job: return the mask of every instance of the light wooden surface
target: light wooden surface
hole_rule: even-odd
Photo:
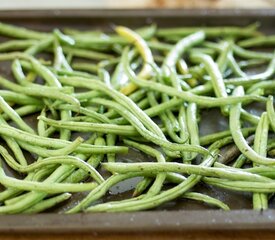
[[[9,9],[54,9],[61,8],[65,9],[98,8],[164,8],[162,7],[169,8],[230,8],[266,8],[275,7],[275,0],[47,0],[43,1],[37,0],[0,0],[0,10]]]
[[[180,8],[215,8],[219,9],[228,8],[275,8],[275,0],[127,0],[47,0],[43,1],[35,0],[8,0],[0,0],[0,10],[11,9],[56,9],[61,8],[66,9],[99,8]],[[155,233],[147,234],[143,233],[121,234],[88,234],[84,233],[72,234],[20,234],[0,234],[0,240],[35,240],[39,239],[44,240],[48,239],[55,240],[88,240],[92,239],[103,240],[134,240],[143,239],[158,240],[167,239],[171,240],[178,239],[195,240],[199,239],[210,240],[210,239],[223,240],[235,239],[242,240],[263,240],[275,239],[275,231],[241,231],[221,232],[206,231],[202,232],[193,232],[171,233]]]

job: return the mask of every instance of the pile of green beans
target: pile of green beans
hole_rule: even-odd
[[[251,193],[252,208],[263,210],[269,207],[270,196],[275,193],[275,113],[274,106],[275,80],[275,37],[265,35],[258,30],[259,24],[254,24],[244,27],[198,27],[160,28],[153,24],[135,30],[122,26],[116,26],[113,33],[94,30],[81,31],[74,29],[54,29],[50,32],[41,32],[0,22],[0,34],[6,40],[0,43],[0,63],[10,64],[8,70],[0,72],[0,183],[3,187],[0,193],[0,214],[37,213],[56,207],[62,213],[93,212],[123,212],[153,209],[171,201],[198,201],[210,207],[230,210],[230,202],[222,202],[215,194],[199,192],[198,183],[224,189]],[[109,191],[129,180],[136,182],[130,190],[132,197],[127,193],[125,199],[113,201]],[[76,203],[67,203],[72,195],[84,196]]]

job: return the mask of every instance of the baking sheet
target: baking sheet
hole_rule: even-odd
[[[162,231],[194,229],[214,229],[218,230],[225,229],[273,229],[275,221],[275,210],[260,212],[246,209],[251,209],[251,195],[235,192],[217,189],[200,184],[195,189],[209,194],[229,204],[233,210],[229,212],[211,209],[209,206],[189,200],[177,200],[163,205],[155,210],[136,213],[107,213],[64,215],[57,214],[64,206],[49,210],[56,213],[46,213],[28,216],[29,215],[0,216],[0,232],[19,231],[29,231],[33,232],[50,231],[54,232],[73,231],[116,231],[120,232],[139,231]],[[243,26],[257,21],[261,23],[261,30],[267,33],[274,33],[275,10],[221,10],[217,11],[197,10],[74,10],[56,10],[46,11],[0,11],[0,21],[10,23],[44,31],[51,30],[56,27],[60,28],[69,27],[80,29],[100,28],[111,32],[114,25],[125,25],[131,27],[137,27],[156,22],[160,27],[194,26],[236,25]],[[135,182],[131,181],[112,189],[109,198],[113,199],[122,197],[130,194]],[[221,130],[224,122],[220,121],[212,125]],[[8,75],[6,65],[0,65],[0,71]],[[72,204],[81,197],[76,195],[67,205]],[[270,207],[274,209],[275,201],[270,200]],[[138,157],[137,153],[131,153],[133,157]],[[207,112],[208,117],[216,114]]]

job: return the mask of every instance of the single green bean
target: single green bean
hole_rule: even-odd
[[[268,53],[256,51],[252,51],[244,49],[236,45],[233,46],[233,51],[236,56],[247,59],[252,59],[271,60],[273,59],[273,55],[272,53]]]
[[[15,26],[13,25],[7,24],[0,22],[0,34],[7,36],[16,38],[29,39],[42,39],[49,36],[49,34],[47,33],[43,33],[36,31],[27,29],[27,28]]]
[[[214,38],[222,36],[233,37],[245,37],[258,36],[262,34],[256,31],[257,26],[255,26],[251,25],[244,28],[242,27],[229,26],[225,27],[184,27],[176,28],[162,29],[158,29],[156,35],[160,37],[173,36],[173,35],[178,36],[185,36],[201,30],[204,31],[207,38]]]
[[[266,157],[266,152],[268,136],[268,132],[269,126],[267,114],[265,111],[261,116],[260,120],[255,133],[254,148],[255,152],[265,157]],[[263,210],[268,208],[268,196],[265,194],[258,193],[254,193],[253,196],[253,208],[257,210]],[[254,166],[258,166],[255,163]]]
[[[274,132],[275,132],[275,113],[274,109],[273,96],[269,96],[267,103],[267,112],[269,120],[269,122]]]
[[[90,132],[107,133],[111,133],[119,135],[130,136],[134,136],[138,135],[138,133],[135,129],[134,127],[127,125],[120,125],[120,126],[113,124],[95,123],[87,122],[63,121],[61,120],[59,121],[51,119],[41,116],[39,116],[38,119],[42,120],[48,124],[48,125],[53,126],[57,128],[63,129],[67,129],[80,132]]]
[[[156,174],[162,172],[170,172],[192,174],[197,174],[203,176],[213,177],[224,178],[231,180],[239,180],[250,181],[261,182],[269,182],[270,179],[261,176],[257,174],[248,173],[238,169],[224,169],[212,167],[204,167],[196,165],[185,164],[172,162],[170,163],[152,163],[144,162],[142,163],[103,163],[102,166],[107,170],[116,173],[123,174],[129,172],[129,171],[134,172],[141,172],[151,174]]]
[[[189,103],[187,108],[186,115],[186,120],[187,127],[189,134],[189,140],[191,145],[200,145],[199,133],[197,119],[197,114],[198,110],[197,109],[197,105],[194,103]],[[196,154],[191,154],[190,158],[186,159],[183,160],[187,161],[190,161],[194,159],[198,155]],[[186,155],[185,157],[187,157]]]
[[[68,200],[71,196],[72,195],[68,193],[64,193],[47,199],[40,202],[22,212],[25,214],[32,214],[42,212],[64,201]]]
[[[275,36],[273,35],[269,35],[271,36],[260,36],[253,38],[243,40],[238,42],[238,45],[241,47],[247,48],[254,47],[273,46],[274,46],[275,42]]]

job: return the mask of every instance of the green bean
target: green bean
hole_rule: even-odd
[[[26,77],[22,69],[20,61],[17,59],[16,58],[13,62],[11,67],[12,69],[13,74],[18,83],[22,85],[26,85]]]
[[[135,128],[129,125],[122,125],[120,126],[112,124],[96,123],[87,122],[83,122],[61,121],[54,120],[41,116],[37,118],[41,120],[42,120],[48,124],[57,128],[63,129],[67,129],[75,131],[86,132],[91,132],[106,133],[110,133],[122,135],[127,136],[134,136],[138,135],[138,133],[135,129]]]
[[[69,53],[73,55],[74,56],[87,59],[96,60],[101,60],[110,59],[114,57],[111,55],[86,49],[86,50],[78,48],[73,48],[68,46],[64,46],[63,49],[64,53],[69,54]]]
[[[51,36],[49,37],[48,37],[44,39],[42,39],[35,44],[30,47],[24,51],[24,53],[34,56],[34,55],[39,53],[40,52],[41,52],[51,46],[53,42],[53,37]]]
[[[99,154],[97,155],[92,155],[87,161],[88,163],[96,168],[103,160],[104,159],[104,155],[103,154]],[[97,137],[95,140],[95,146],[106,146],[106,142],[104,138],[100,137]]]
[[[235,168],[240,168],[244,165],[247,160],[246,156],[242,154],[240,155],[239,156],[236,160],[232,166]]]
[[[223,41],[221,48],[222,46],[223,50],[220,54],[217,60],[217,64],[219,69],[221,73],[224,73],[226,69],[228,64],[229,64],[229,56],[231,52],[233,44],[231,41],[225,41],[224,43]]]
[[[252,161],[259,164],[266,165],[271,165],[275,164],[275,163],[274,159],[270,158],[264,157],[255,152],[247,143],[242,134],[239,121],[241,112],[241,103],[236,103],[238,104],[231,105],[230,112],[230,116],[229,114],[230,120],[229,119],[230,125],[230,129],[235,143],[243,154]],[[234,91],[234,95],[241,96],[244,94],[243,87],[239,86],[237,87],[236,87]]]
[[[83,62],[77,62],[72,64],[72,67],[74,70],[78,70],[92,73],[96,73],[98,69],[98,66],[94,64]]]
[[[233,52],[239,57],[241,57],[247,59],[252,59],[271,60],[273,59],[273,55],[272,53],[268,53],[256,51],[252,51],[244,49],[236,45],[234,45],[233,48]]]
[[[9,205],[11,205],[19,201],[20,201],[25,198],[25,195],[23,194],[18,196],[17,196],[10,199],[5,200],[4,202],[6,206]],[[34,179],[35,178],[32,178],[32,182]],[[42,171],[43,172],[46,170]],[[22,189],[21,191],[23,191]]]
[[[258,32],[257,32],[254,26],[251,25],[244,28],[242,27],[227,27],[184,27],[176,28],[162,29],[158,29],[156,35],[160,37],[173,36],[173,35],[180,36],[185,36],[201,30],[204,31],[207,38],[213,38],[222,36],[237,37],[246,37],[257,36],[262,35]]]
[[[219,67],[222,68],[222,62],[220,62],[220,66],[216,64],[210,56],[203,54],[196,53],[196,54],[191,55],[191,59],[198,62],[198,61],[204,64],[206,70],[210,76],[214,91],[217,98],[226,98],[228,97],[225,85],[220,70],[219,72]],[[224,106],[222,109],[225,114],[228,112],[228,107]],[[220,61],[224,61],[226,60],[222,60]]]
[[[179,41],[170,51],[166,57],[162,65],[164,70],[165,70],[165,66],[166,67],[174,69],[176,64],[176,63],[184,52],[189,48],[203,41],[205,37],[205,35],[203,31],[200,31],[186,37]],[[165,73],[165,75],[168,75],[168,73]]]
[[[54,39],[53,46],[54,58],[54,62],[53,66],[54,68],[59,70],[60,68],[61,70],[63,59],[63,52],[61,47],[57,39]]]
[[[30,133],[35,134],[35,131],[21,119],[21,118],[7,103],[0,95],[0,108],[16,123],[18,127],[25,131]]]
[[[13,25],[7,24],[1,22],[0,25],[0,34],[11,37],[27,39],[42,39],[48,36],[50,35],[46,33],[41,33],[36,31],[27,29],[23,27],[18,27]]]
[[[144,177],[142,181],[138,182],[132,195],[134,197],[140,196],[149,186],[152,183],[153,179],[149,177]]]
[[[242,68],[252,67],[261,65],[266,63],[269,60],[263,59],[250,59],[246,60],[243,60],[238,62],[238,65]]]
[[[238,64],[235,59],[231,50],[228,55],[228,63],[233,72],[239,77],[246,77],[246,75],[241,69],[241,65],[240,63]]]
[[[267,183],[256,182],[252,181],[233,181],[221,179],[204,177],[203,180],[207,184],[227,189],[238,191],[248,192],[259,193],[270,193],[274,192],[275,186],[274,182],[271,181]]]
[[[51,86],[61,87],[61,85],[55,75],[38,61],[36,59],[32,58],[30,58],[30,60],[32,64],[34,71],[39,75]]]
[[[120,62],[120,58],[116,57],[118,58],[114,58],[103,60],[100,61],[100,63],[99,61],[97,65],[98,69],[106,68],[108,67],[112,67],[114,65],[118,64]]]
[[[106,137],[106,141],[108,146],[114,146],[116,142],[117,138],[117,135],[113,134],[107,134]],[[107,161],[110,162],[115,162],[116,158],[116,155],[114,153],[111,153],[107,154]]]
[[[268,80],[264,81],[261,81],[257,83],[254,84],[248,88],[246,92],[248,93],[246,94],[251,94],[256,91],[260,89],[264,89],[262,90],[269,89],[267,90],[272,89],[274,89],[275,85],[275,81],[270,80],[266,81]]]
[[[226,84],[243,85],[247,84],[251,85],[251,83],[255,83],[256,82],[265,80],[273,76],[275,72],[275,54],[274,54],[272,59],[267,68],[265,72],[258,74],[257,74],[250,76],[243,77],[230,79],[226,79],[225,82]]]
[[[137,106],[141,109],[143,110],[149,107],[150,106],[148,98],[144,98],[144,99],[137,103]]]
[[[181,197],[193,200],[202,201],[206,203],[207,204],[213,205],[218,207],[224,210],[230,210],[230,208],[225,204],[219,200],[211,197],[204,194],[193,192],[187,192]]]
[[[267,114],[265,111],[261,116],[260,120],[255,133],[254,148],[255,152],[263,156],[266,156],[266,152],[268,135],[268,130],[269,126]],[[254,193],[253,196],[253,208],[259,210],[263,210],[268,208],[268,199],[266,194],[262,194]],[[253,165],[256,166],[256,164]]]
[[[275,132],[275,121],[274,123],[275,115],[273,103],[273,96],[269,96],[267,103],[267,115],[268,113],[269,122],[274,132]]]
[[[255,174],[248,173],[237,169],[224,169],[212,167],[203,167],[196,165],[185,164],[179,163],[152,163],[144,162],[142,163],[103,163],[102,165],[106,170],[117,173],[122,174],[126,173],[130,171],[135,172],[141,172],[150,174],[154,174],[162,172],[170,172],[192,174],[197,174],[202,176],[217,177],[222,177],[231,180],[239,180],[250,181],[261,182],[269,182],[268,178]]]
[[[255,125],[257,125],[258,124],[260,119],[259,117],[252,114],[243,109],[241,109],[241,119],[249,122]]]
[[[0,96],[6,100],[4,101],[15,103],[21,105],[33,105],[40,106],[42,105],[42,101],[36,98],[31,97],[26,95],[27,94],[18,93],[13,91],[5,90],[0,90]]]
[[[22,166],[26,166],[27,164],[26,158],[25,157],[19,145],[13,138],[2,136],[2,137],[6,142],[8,146],[12,151],[15,157],[16,157],[16,161]],[[8,125],[6,121],[0,115],[0,122],[3,124]]]
[[[185,61],[182,59],[180,59],[177,63],[177,65],[178,69],[181,74],[185,75],[189,73],[188,65],[187,65],[186,61]]]
[[[271,36],[260,36],[253,38],[243,40],[239,42],[238,41],[238,45],[245,48],[256,47],[270,46],[274,46],[275,42],[275,36],[273,35],[269,35]]]
[[[90,91],[77,93],[74,94],[75,98],[79,100],[81,102],[86,102],[95,97],[99,97],[105,94],[101,93],[98,91],[92,90],[94,91]],[[109,117],[108,115],[107,117]]]
[[[45,123],[41,120],[38,120],[37,127],[37,131],[39,136],[45,136],[46,129],[47,127]],[[43,108],[40,114],[40,116],[46,116],[46,110],[47,109]]]
[[[227,130],[223,131],[207,135],[200,137],[200,144],[203,146],[211,144],[214,142],[229,136],[231,136],[231,132],[230,130]],[[251,134],[252,133],[254,133],[256,128],[255,127],[251,127],[249,128],[242,128],[241,131],[243,135],[243,136],[247,136]]]
[[[191,53],[198,53],[196,52],[206,54],[212,57],[213,59],[216,55],[216,51],[214,49],[201,47],[194,47],[188,51]]]
[[[42,212],[45,210],[50,208],[64,201],[68,200],[71,196],[72,195],[68,193],[65,193],[58,195],[42,201],[29,208],[22,212],[25,214],[30,214]]]
[[[38,42],[35,40],[31,39],[29,40],[11,40],[6,42],[0,43],[0,52],[12,51],[17,50],[23,50]]]
[[[72,76],[88,78],[97,78],[97,76],[90,74],[86,72],[78,71],[74,71],[76,70],[72,71],[64,70],[65,69],[57,70],[53,69],[50,67],[48,67],[50,70],[59,76]]]
[[[120,26],[116,27],[116,31],[120,36],[124,37],[127,41],[132,42],[133,42],[138,51],[141,55],[143,60],[145,63],[139,73],[138,76],[145,79],[149,77],[151,75],[152,69],[150,64],[153,64],[154,62],[152,54],[149,48],[143,38],[139,35],[133,31],[128,28]],[[132,82],[128,85],[127,85],[121,89],[121,92],[125,94],[126,95],[128,95],[137,89],[137,86],[133,83]]]
[[[82,107],[79,108],[71,105],[65,104],[60,104],[62,105],[57,105],[56,108],[62,110],[69,110],[73,111],[77,113],[80,113],[95,119],[100,122],[105,123],[111,123],[111,120],[104,115],[96,112],[96,111]]]
[[[187,108],[186,115],[186,119],[187,127],[189,134],[190,144],[193,145],[200,145],[199,138],[199,134],[197,120],[197,107],[195,103],[189,103]],[[194,159],[197,155],[198,154],[191,154],[188,159],[185,159],[185,161],[190,161]],[[186,155],[185,157],[187,157]]]
[[[166,102],[161,103],[155,106],[153,106],[143,111],[149,116],[152,117],[158,116],[157,115],[169,108],[172,108],[177,106],[183,103],[183,100],[181,99],[173,98]]]
[[[147,44],[151,49],[163,51],[170,51],[173,47],[173,45],[157,41],[147,41]]]
[[[124,74],[123,67],[122,63],[120,63],[122,62],[118,63],[112,76],[111,79],[112,86],[116,89],[120,89],[128,80],[126,75]]]
[[[54,69],[59,70],[62,68],[68,70],[66,71],[72,72],[72,68],[71,67],[67,61],[63,53],[62,47],[60,45],[58,41],[59,40],[54,39],[53,45],[54,49]]]
[[[34,146],[22,141],[19,141],[18,143],[22,148],[34,153],[35,153],[42,157],[52,157],[57,156],[68,155],[76,150],[76,149],[83,141],[83,139],[79,137],[65,147],[64,148],[52,150],[43,148],[38,146]],[[45,136],[46,134],[46,130],[45,133],[40,136]]]
[[[222,52],[223,50],[221,44],[219,43],[207,41],[204,41],[202,44],[203,47],[211,49],[217,52]]]
[[[69,36],[64,34],[58,29],[54,29],[53,34],[54,32],[54,34],[61,43],[69,45],[74,45],[75,43],[74,39]]]
[[[184,140],[182,141],[185,143],[190,143],[189,138],[190,140],[190,135],[188,129],[188,128],[186,109],[183,104],[182,106],[181,104],[179,111],[178,118],[180,129],[180,138]],[[183,157],[182,156],[183,161],[190,159],[190,153],[186,152],[184,152],[182,153]]]
[[[210,83],[212,82],[206,82],[205,84],[201,85],[198,86],[191,89],[190,92],[196,95],[210,94],[208,93],[211,92],[212,92],[213,88],[212,84]]]

